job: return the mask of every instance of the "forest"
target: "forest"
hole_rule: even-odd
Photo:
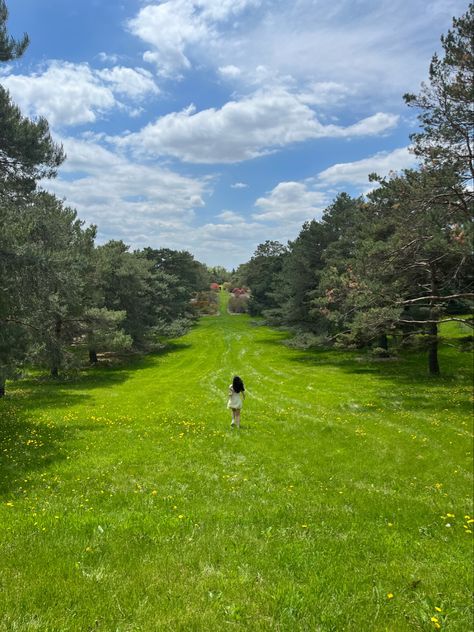
[[[453,28],[442,39],[443,56],[433,55],[429,70],[429,83],[423,84],[419,94],[404,94],[404,101],[418,114],[419,130],[411,135],[412,150],[419,159],[419,168],[391,174],[383,179],[375,173],[368,174],[375,187],[366,197],[353,198],[345,193],[340,194],[324,212],[322,219],[305,223],[296,239],[286,245],[268,240],[259,246],[251,259],[237,270],[237,277],[252,289],[249,313],[264,315],[270,324],[289,328],[296,332],[294,344],[303,348],[334,346],[353,348],[371,347],[378,356],[390,356],[389,346],[426,349],[429,374],[440,374],[438,357],[439,325],[444,322],[458,321],[472,328],[473,282],[472,219],[474,195],[473,187],[474,73],[474,5],[470,4],[466,15],[453,21]],[[467,336],[460,349],[468,349],[471,337]]]
[[[429,70],[429,82],[416,94],[404,94],[406,105],[417,113],[420,129],[411,136],[412,148],[419,160],[419,168],[383,177],[371,173],[374,189],[365,197],[354,198],[344,193],[337,196],[321,218],[304,224],[298,237],[286,245],[271,240],[259,245],[252,258],[231,274],[217,268],[212,271],[186,251],[147,248],[132,251],[122,240],[96,245],[96,226],[86,226],[73,208],[42,188],[41,183],[54,176],[66,157],[62,147],[53,139],[46,119],[32,120],[22,114],[4,87],[0,86],[0,257],[0,396],[5,393],[6,379],[16,376],[23,366],[46,367],[53,377],[82,363],[85,352],[93,364],[101,352],[154,349],[163,336],[173,336],[185,331],[195,316],[190,301],[197,292],[208,290],[210,282],[230,281],[230,285],[250,287],[249,314],[264,316],[269,324],[288,328],[295,333],[294,345],[306,346],[368,347],[385,356],[401,345],[427,349],[429,373],[439,375],[438,347],[440,323],[457,320],[472,327],[473,278],[472,273],[473,141],[474,59],[471,35],[474,31],[474,9],[471,3],[465,16],[454,19],[452,29],[442,39],[443,55],[433,55]],[[0,1],[0,61],[5,65],[23,54],[29,42],[27,36],[15,41],[7,32],[8,11],[4,1]]]

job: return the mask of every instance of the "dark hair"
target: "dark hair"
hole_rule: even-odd
[[[237,393],[245,391],[244,385],[242,380],[239,376],[235,376],[233,379],[232,386],[233,390]]]

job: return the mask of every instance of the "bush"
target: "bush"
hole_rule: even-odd
[[[310,332],[299,332],[292,338],[284,342],[285,345],[291,348],[295,349],[306,350],[330,346],[330,341],[326,336],[322,335],[316,335]]]
[[[234,313],[246,313],[248,310],[248,301],[249,301],[248,297],[238,296],[233,296],[229,299],[228,308],[229,312]]]
[[[391,357],[391,353],[388,350],[381,347],[376,347],[371,349],[371,355],[376,358],[386,358]]]

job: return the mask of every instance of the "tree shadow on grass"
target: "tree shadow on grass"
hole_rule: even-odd
[[[400,357],[383,360],[375,359],[356,351],[352,352],[344,351],[312,350],[296,353],[290,357],[290,361],[312,367],[336,369],[355,377],[360,376],[360,392],[364,394],[364,386],[371,389],[375,386],[377,390],[376,397],[389,408],[395,408],[425,411],[442,411],[455,410],[457,414],[471,415],[471,405],[467,398],[453,398],[453,387],[469,387],[472,379],[472,369],[467,354],[443,350],[440,357],[442,375],[438,376],[428,375],[426,354],[406,351]],[[351,397],[350,391],[347,397]]]
[[[90,398],[86,391],[98,388],[112,388],[127,381],[136,370],[155,368],[159,369],[159,360],[164,357],[190,348],[190,344],[178,342],[171,342],[162,350],[146,355],[131,355],[117,357],[118,361],[113,364],[102,363],[84,368],[75,375],[55,378],[44,375],[24,378],[8,382],[7,394],[6,399],[12,398],[18,401],[18,405],[22,407],[28,407],[28,399],[35,408],[46,406],[51,407],[62,407],[66,405],[73,405]]]
[[[36,420],[14,410],[3,418],[0,429],[0,499],[12,498],[11,496],[21,496],[22,492],[30,482],[31,476],[49,469],[52,465],[65,460],[71,455],[71,444],[79,432],[91,432],[102,430],[104,425],[97,422],[93,424],[59,425]]]
[[[7,395],[0,399],[0,498],[6,499],[19,493],[20,487],[25,487],[25,480],[32,474],[46,470],[53,464],[67,459],[71,452],[72,443],[79,432],[93,432],[103,428],[103,424],[97,422],[93,424],[75,423],[59,424],[47,420],[48,412],[57,409],[72,410],[75,406],[84,404],[93,399],[92,391],[96,388],[115,388],[129,379],[136,370],[156,367],[159,371],[159,359],[165,356],[188,348],[190,345],[183,343],[172,343],[161,351],[150,355],[129,358],[118,366],[99,366],[87,368],[78,375],[70,379],[55,379],[42,376],[22,379],[8,383]]]

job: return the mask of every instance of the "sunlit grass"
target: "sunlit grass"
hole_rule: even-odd
[[[227,316],[224,304],[220,317],[205,317],[191,333],[171,345],[166,352],[119,368],[93,368],[71,383],[24,381],[9,384],[9,396],[0,402],[1,471],[0,476],[0,630],[15,630],[269,630],[312,630],[472,630],[469,592],[472,586],[472,499],[471,356],[445,344],[441,352],[442,378],[427,377],[425,357],[410,353],[395,361],[375,361],[360,353],[294,351],[280,344],[285,334],[256,324],[246,316]],[[248,391],[240,431],[232,430],[226,404],[227,387],[234,373],[243,376]]]

